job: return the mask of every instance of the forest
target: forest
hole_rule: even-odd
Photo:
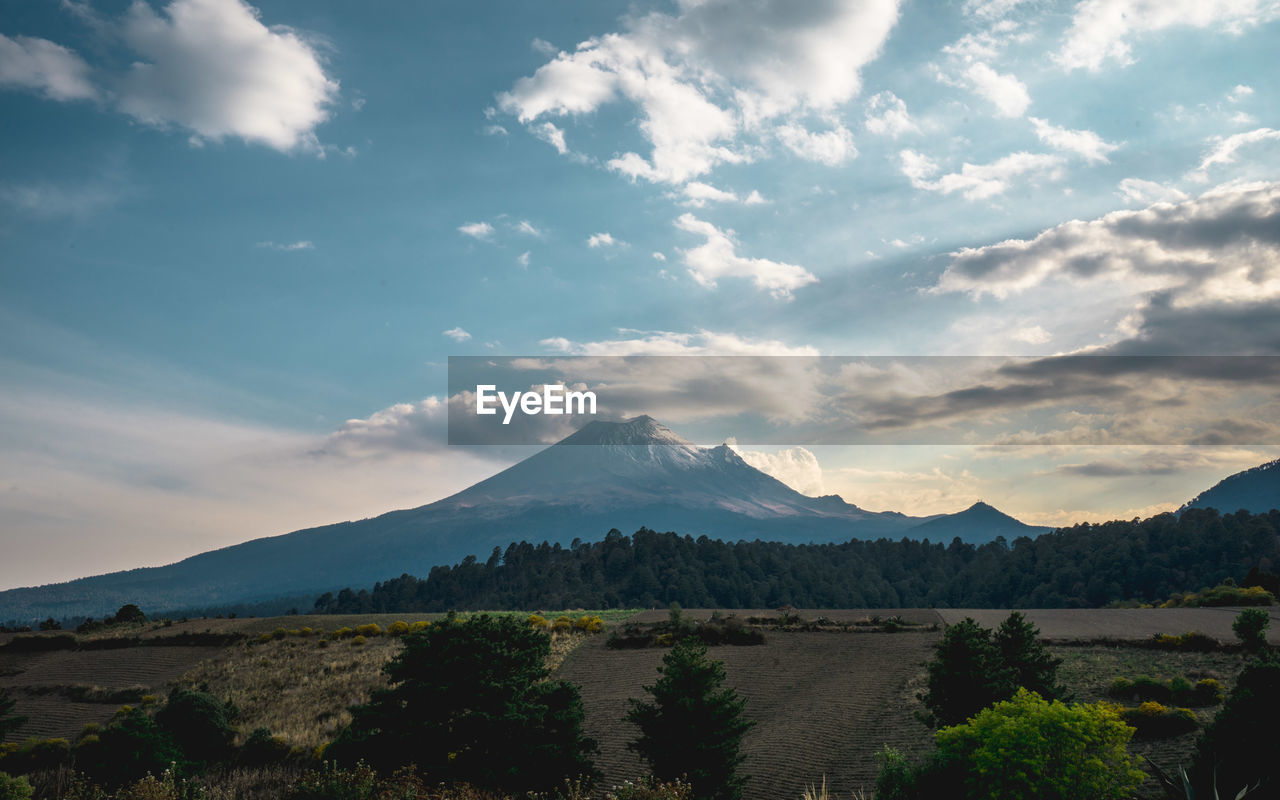
[[[1280,556],[1280,512],[1220,514],[1216,509],[1189,509],[1178,515],[1168,513],[1141,520],[1081,524],[1042,535],[975,546],[954,540],[948,544],[905,539],[802,545],[754,541],[729,542],[642,529],[630,536],[613,529],[598,543],[573,542],[571,546],[521,541],[493,551],[484,562],[469,556],[457,565],[434,567],[425,579],[404,575],[364,589],[326,593],[314,602],[319,613],[368,613],[492,609],[659,607],[672,603],[701,608],[774,608],[786,605],[804,608],[1093,608],[1114,604],[1158,603],[1172,596],[1231,581],[1269,583]]]

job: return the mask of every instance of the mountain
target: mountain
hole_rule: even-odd
[[[346,586],[368,585],[404,573],[426,576],[433,566],[458,562],[470,554],[485,559],[493,550],[521,540],[569,545],[574,539],[598,540],[613,528],[630,532],[642,527],[733,541],[758,539],[791,543],[826,542],[906,536],[949,541],[954,535],[986,541],[994,537],[981,529],[985,518],[1006,531],[1011,518],[974,509],[945,517],[912,517],[894,512],[869,512],[834,496],[807,497],[748,464],[729,447],[698,448],[649,417],[643,416],[619,423],[594,421],[560,442],[452,496],[422,507],[259,539],[193,556],[171,565],[106,574],[53,585],[0,592],[0,620],[106,614],[131,601],[150,611],[209,607],[315,595]],[[922,523],[937,527],[918,535]]]
[[[1180,511],[1189,508],[1215,508],[1225,514],[1244,509],[1254,513],[1264,513],[1280,507],[1280,459],[1229,476],[1186,503]]]
[[[1004,537],[1009,543],[1021,536],[1034,537],[1053,529],[1028,525],[983,502],[978,502],[963,511],[937,517],[910,528],[907,533],[910,538],[948,543],[957,536],[966,543],[981,544],[993,541],[998,537]]]

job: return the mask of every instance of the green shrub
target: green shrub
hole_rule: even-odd
[[[0,772],[0,800],[31,800],[33,793],[33,788],[26,778],[21,776],[14,777],[4,772]]]
[[[1247,665],[1238,677],[1235,687],[1200,741],[1192,772],[1197,789],[1209,797],[1216,772],[1218,785],[1233,791],[1260,781],[1271,790],[1280,785],[1280,738],[1274,735],[1275,722],[1280,715],[1280,662],[1272,658],[1262,658]]]
[[[1122,711],[1121,715],[1125,722],[1135,729],[1135,738],[1145,740],[1171,738],[1195,730],[1199,725],[1197,718],[1188,708],[1170,708],[1158,702],[1148,701],[1135,708]]]
[[[401,636],[406,634],[410,631],[410,627],[408,623],[403,621],[396,621],[387,628],[387,634],[393,636]]]
[[[1270,622],[1270,613],[1257,608],[1252,608],[1241,611],[1234,621],[1232,627],[1234,633],[1248,651],[1256,652],[1266,647],[1266,632]]]
[[[368,641],[364,635],[358,635],[353,637],[350,643],[352,647],[357,647],[365,645]]]
[[[8,690],[0,686],[0,741],[9,734],[21,728],[28,721],[25,716],[14,715],[12,711],[17,702],[9,696]]]
[[[156,714],[155,719],[157,724],[168,733],[188,760],[201,763],[210,763],[224,760],[229,754],[235,731],[233,723],[238,713],[230,703],[222,703],[208,693],[180,688],[175,688],[170,694],[167,702]]]
[[[355,627],[355,633],[359,636],[370,638],[382,635],[383,629],[376,623],[367,623]]]
[[[1134,731],[1123,722],[1114,708],[1105,704],[1086,705],[1047,701],[1036,694],[1020,688],[1013,698],[977,713],[968,723],[937,731],[937,760],[957,769],[967,797],[988,800],[1022,800],[1026,798],[1086,798],[1104,800],[1126,798],[1144,780],[1145,774],[1137,769],[1126,748]]]
[[[1212,652],[1221,648],[1221,644],[1217,639],[1196,631],[1191,631],[1180,635],[1162,634],[1154,634],[1152,644],[1156,649],[1173,650],[1180,650],[1190,652]]]

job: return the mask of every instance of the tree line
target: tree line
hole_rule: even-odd
[[[1280,561],[1280,512],[1222,514],[1213,509],[1189,509],[1178,515],[1166,513],[1142,520],[1083,523],[1042,535],[975,546],[955,539],[948,544],[906,539],[799,545],[757,541],[730,542],[643,529],[628,537],[615,529],[594,544],[575,540],[571,546],[523,541],[495,549],[484,562],[470,555],[459,564],[434,567],[425,579],[405,575],[357,591],[350,588],[318,597],[313,607],[320,613],[438,612],[451,609],[659,607],[675,602],[687,607],[770,608],[788,605],[810,608],[966,607],[1083,608],[1119,603],[1158,603],[1176,593],[1191,592],[1229,580],[1274,580],[1272,572]]]

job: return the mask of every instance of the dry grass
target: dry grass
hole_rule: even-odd
[[[348,707],[366,702],[374,690],[387,684],[382,666],[399,651],[399,640],[391,637],[376,637],[357,647],[348,640],[331,641],[314,638],[291,638],[231,647],[192,668],[174,683],[187,687],[205,686],[218,698],[232,700],[240,710],[241,740],[257,727],[265,727],[293,747],[311,750],[330,741],[335,733],[352,719]]]

